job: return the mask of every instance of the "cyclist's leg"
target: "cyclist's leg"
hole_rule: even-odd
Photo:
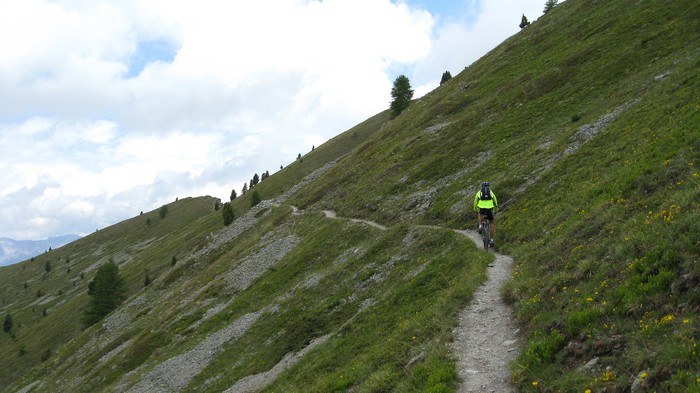
[[[495,233],[495,219],[493,214],[493,210],[490,210],[488,214],[490,221],[489,230],[490,234],[490,238],[493,243],[493,241]]]
[[[477,213],[478,219],[479,228],[481,228],[483,223],[483,216],[481,212],[482,211],[478,211]]]

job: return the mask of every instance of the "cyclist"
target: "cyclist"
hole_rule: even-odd
[[[483,219],[486,215],[490,220],[490,225],[488,229],[490,233],[490,244],[493,248],[494,244],[495,227],[494,218],[494,214],[498,209],[498,202],[496,196],[490,188],[490,183],[487,181],[483,181],[480,188],[475,195],[473,207],[474,211],[477,212],[479,224],[478,232],[481,234],[483,230]]]

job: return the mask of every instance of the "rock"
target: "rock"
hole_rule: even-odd
[[[584,365],[579,368],[580,371],[590,371],[594,370],[594,369],[598,363],[599,359],[598,357],[595,357],[589,361]]]
[[[642,371],[635,377],[631,387],[631,393],[633,393],[645,391],[649,384],[647,376],[649,371],[647,370]]]

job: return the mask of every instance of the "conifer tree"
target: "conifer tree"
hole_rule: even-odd
[[[225,227],[229,225],[234,221],[235,217],[233,210],[233,209],[230,202],[225,202],[222,208],[222,215]]]
[[[98,270],[93,281],[91,281],[91,291],[89,291],[91,298],[82,315],[82,325],[86,328],[96,323],[118,307],[125,298],[126,294],[126,289],[125,284],[119,273],[119,268],[111,258],[109,262],[101,266]]]
[[[442,75],[442,76],[440,84],[441,85],[446,82],[452,78],[451,74],[449,71],[445,71]]]
[[[521,22],[519,26],[522,29],[530,25],[530,23],[525,15],[523,13],[521,20]]]
[[[551,10],[556,6],[558,5],[558,0],[547,0],[545,4],[545,9],[544,7],[543,13],[545,14]]]
[[[394,118],[400,114],[404,110],[408,107],[413,96],[413,91],[411,87],[409,79],[404,75],[400,75],[395,79],[391,94],[393,100],[390,105],[391,111],[391,117]]]

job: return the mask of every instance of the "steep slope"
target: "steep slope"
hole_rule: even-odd
[[[628,388],[634,383],[653,389],[673,391],[698,388],[697,323],[698,304],[699,198],[697,160],[700,147],[699,83],[697,70],[700,63],[700,5],[693,2],[566,2],[414,105],[374,140],[354,153],[353,159],[340,162],[323,182],[316,182],[293,203],[303,207],[321,206],[386,224],[413,222],[454,226],[474,225],[469,212],[470,196],[481,180],[490,179],[503,205],[497,241],[519,261],[506,297],[515,303],[528,343],[513,372],[522,390],[569,391]]]
[[[698,354],[700,191],[697,163],[700,146],[700,76],[700,3],[688,1],[566,1],[393,119],[382,114],[340,136],[343,149],[323,145],[257,186],[264,202],[250,209],[249,195],[234,201],[237,219],[224,229],[218,212],[208,212],[192,224],[170,228],[181,235],[157,245],[147,233],[132,237],[116,232],[96,243],[120,245],[100,253],[102,260],[139,245],[167,263],[177,245],[178,262],[159,271],[150,287],[143,288],[143,268],[131,263],[123,264],[132,297],[105,321],[82,332],[63,333],[52,347],[50,331],[26,326],[43,320],[36,314],[24,324],[15,341],[2,337],[3,356],[22,362],[51,347],[52,353],[29,373],[2,370],[5,391],[392,391],[452,391],[459,385],[455,355],[451,348],[459,315],[483,281],[494,254],[484,253],[452,229],[474,228],[475,218],[469,209],[476,185],[490,179],[502,205],[496,238],[502,252],[515,256],[515,270],[503,296],[514,304],[526,346],[512,368],[514,384],[522,391],[698,391]],[[66,299],[75,315],[88,296],[72,292]],[[3,310],[15,311],[20,297],[12,297]],[[10,294],[20,292],[22,279],[16,276]],[[38,282],[43,265],[34,263],[32,273]],[[334,211],[339,218],[329,219],[323,211]],[[24,296],[25,313],[32,301]]]
[[[101,264],[111,259],[118,263],[131,293],[142,287],[147,273],[152,277],[157,277],[170,268],[173,262],[200,247],[209,232],[220,226],[220,219],[207,215],[213,211],[214,199],[209,197],[183,199],[166,205],[167,213],[161,218],[160,210],[145,213],[116,225],[103,229],[69,244],[37,256],[31,260],[0,268],[0,291],[3,301],[1,312],[3,318],[10,314],[14,324],[12,334],[3,334],[0,346],[0,387],[5,387],[11,381],[27,372],[29,368],[49,358],[58,347],[80,333],[80,316],[88,298],[86,293],[87,285]]]

